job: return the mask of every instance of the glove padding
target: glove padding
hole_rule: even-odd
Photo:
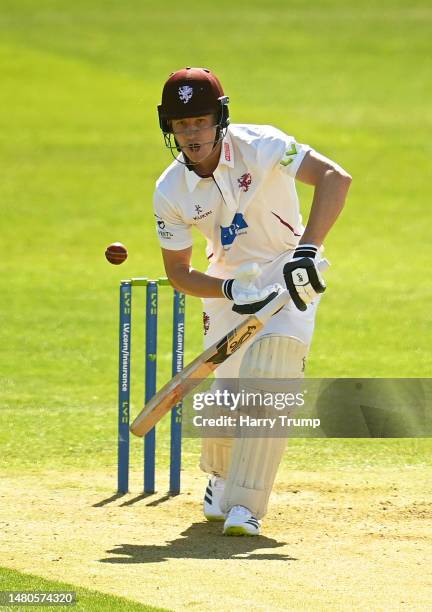
[[[236,278],[225,280],[222,287],[222,291],[227,298],[235,302],[232,308],[233,311],[242,314],[253,314],[257,312],[280,293],[284,288],[279,284],[275,284],[269,285],[261,289],[257,288],[254,282],[262,272],[259,265],[255,263],[248,263],[241,266],[236,272]]]
[[[253,314],[257,312],[267,304],[279,294],[283,289],[282,285],[276,284],[265,287],[261,292],[260,292],[263,296],[265,291],[268,295],[257,301],[240,303],[237,302],[233,305],[232,310],[237,313],[242,314]]]
[[[314,259],[318,249],[313,245],[300,245],[294,253],[293,259],[284,265],[283,273],[287,288],[290,294],[292,300],[297,308],[302,311],[306,310],[308,305],[321,293],[325,291],[326,285],[317,268]]]

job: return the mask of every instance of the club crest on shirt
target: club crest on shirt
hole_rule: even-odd
[[[244,173],[241,177],[237,179],[239,187],[243,190],[242,191],[246,192],[248,191],[252,181],[252,177],[250,173]]]
[[[193,95],[193,89],[192,87],[188,85],[184,85],[184,86],[179,87],[178,92],[180,100],[185,104],[189,102]]]
[[[228,250],[230,246],[234,241],[238,235],[247,234],[246,229],[248,225],[245,220],[242,213],[236,213],[233,218],[231,225],[227,227],[221,226],[221,243],[224,248],[224,250]]]

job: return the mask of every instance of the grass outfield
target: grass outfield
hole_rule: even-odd
[[[328,289],[321,306],[307,373],[312,377],[430,377],[432,369],[429,263],[432,259],[430,232],[431,221],[430,156],[432,46],[430,40],[432,11],[426,0],[344,3],[340,0],[312,2],[192,2],[185,8],[174,2],[94,0],[39,0],[3,0],[0,9],[0,69],[2,76],[0,126],[0,206],[2,214],[2,247],[0,355],[0,467],[7,476],[27,477],[48,472],[102,474],[115,488],[116,440],[118,285],[121,278],[164,273],[152,216],[152,193],[154,181],[171,160],[164,147],[156,116],[162,83],[171,71],[186,65],[208,65],[220,76],[230,100],[232,122],[272,123],[338,162],[354,176],[346,209],[326,242],[326,254],[333,264],[327,275]],[[431,440],[295,440],[284,460],[286,469],[318,472],[431,466]],[[144,292],[137,290],[134,311],[132,412],[139,410],[143,395]],[[200,300],[187,299],[186,363],[201,350]],[[159,335],[159,384],[170,377],[170,328],[164,324]],[[120,267],[110,266],[103,257],[106,245],[119,239],[129,247],[129,260]],[[168,465],[167,423],[159,429],[159,467]],[[193,470],[198,458],[198,442],[186,440],[184,468]],[[204,271],[203,240],[197,235],[193,265]],[[305,213],[312,196],[310,187],[298,187]],[[168,290],[161,297],[161,321],[169,317]],[[140,444],[135,441],[132,460],[135,468],[141,463]],[[28,578],[9,574],[18,589]]]
[[[76,610],[83,610],[87,612],[98,612],[101,610],[113,611],[142,612],[163,612],[164,608],[158,608],[145,605],[120,597],[116,597],[94,591],[66,583],[44,579],[40,577],[0,567],[0,590],[5,591],[17,591],[38,593],[63,592],[72,592],[76,593],[76,602],[71,609]],[[70,610],[71,606],[53,605],[55,606],[44,605],[42,609],[63,610]],[[5,610],[11,610],[26,609],[27,606],[14,606],[1,607]]]

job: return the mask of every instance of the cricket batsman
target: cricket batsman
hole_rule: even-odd
[[[286,285],[292,301],[276,314],[250,344],[246,344],[215,370],[217,379],[247,379],[250,383],[248,392],[270,391],[273,378],[303,378],[306,359],[311,343],[318,304],[326,287],[318,268],[324,240],[342,210],[352,177],[337,164],[284,132],[269,125],[230,124],[228,100],[217,77],[208,69],[187,67],[171,74],[164,85],[158,115],[166,146],[173,155],[173,161],[157,181],[154,196],[154,212],[166,273],[173,286],[181,292],[203,299],[205,348],[211,345],[250,314],[258,311]],[[259,535],[278,467],[287,442],[286,438],[240,438],[203,438],[200,468],[210,476],[204,497],[204,514],[207,519],[224,521],[223,534],[228,535]],[[206,254],[209,264],[205,273],[191,268],[194,226],[207,240]],[[315,187],[307,225],[303,227],[295,181]],[[258,379],[264,389],[256,389]]]

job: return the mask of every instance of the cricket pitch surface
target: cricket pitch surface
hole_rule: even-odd
[[[42,475],[2,478],[0,517],[2,566],[94,589],[170,610],[310,610],[425,610],[432,606],[432,484],[429,467],[309,472],[285,470],[279,473],[261,536],[252,538],[228,538],[221,535],[222,523],[208,523],[203,518],[201,505],[206,479],[198,470],[182,474],[182,495],[171,498],[165,496],[166,473],[157,474],[161,492],[145,497],[140,493],[141,474],[132,472],[132,493],[121,497],[113,496],[113,476],[106,473],[46,473]]]

